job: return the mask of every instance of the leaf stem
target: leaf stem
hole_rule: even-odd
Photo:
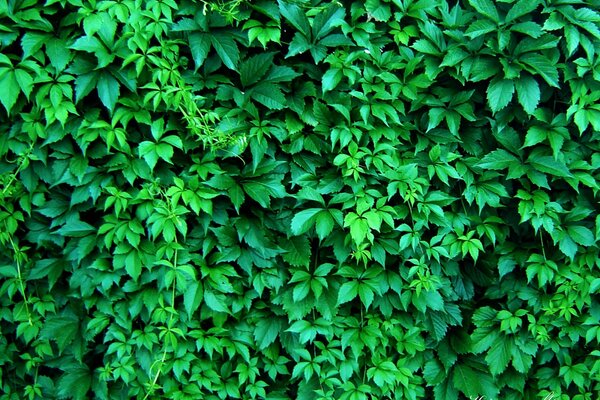
[[[546,255],[544,244],[542,233],[541,229],[539,232],[540,241],[541,245],[542,254],[544,258],[544,260],[547,260]]]
[[[17,279],[19,282],[20,292],[24,300],[26,312],[28,318],[28,322],[31,327],[33,325],[32,318],[29,308],[29,300],[26,293],[25,286],[23,281],[21,269],[20,265],[20,261],[19,250],[13,241],[12,236],[8,236],[10,242],[15,255],[15,260],[17,268]]]
[[[165,363],[168,350],[167,343],[163,343],[163,350],[158,369],[146,394],[142,400],[147,400],[147,399],[154,389],[157,383],[161,373],[163,367]],[[173,281],[171,285],[171,307],[172,309],[170,313],[169,319],[167,323],[167,332],[171,331],[174,315],[176,311],[175,306],[176,288],[177,278],[177,274],[175,274]],[[178,242],[176,234],[174,240],[176,246],[173,255],[173,265],[175,269],[177,269],[178,257]],[[166,197],[165,193],[161,191],[161,196]],[[173,206],[167,201],[168,206],[171,207]]]

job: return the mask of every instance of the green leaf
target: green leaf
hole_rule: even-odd
[[[338,292],[337,305],[340,305],[350,301],[357,297],[359,294],[359,284],[356,280],[352,280],[341,285],[341,286]]]
[[[577,244],[569,236],[565,235],[564,235],[562,239],[559,241],[559,247],[560,251],[572,260],[573,260],[578,250]]]
[[[300,32],[306,37],[309,37],[311,31],[309,22],[305,15],[300,7],[295,4],[290,4],[286,1],[278,0],[279,8],[281,15],[289,22]]]
[[[528,159],[529,164],[530,164],[537,170],[541,172],[547,173],[554,176],[561,177],[571,177],[572,175],[568,168],[564,164],[557,161],[551,156],[530,156]]]
[[[315,17],[312,23],[312,28],[313,38],[316,40],[323,38],[335,28],[336,24],[343,21],[345,14],[344,8],[333,6],[332,7],[328,7],[325,11],[318,13]]]
[[[29,31],[24,34],[21,40],[21,47],[23,51],[23,59],[28,58],[33,55],[41,49],[46,41],[48,41],[50,34],[33,31]]]
[[[440,384],[434,386],[434,391],[435,399],[454,400],[458,400],[459,392],[455,388],[451,379],[447,379]]]
[[[335,223],[334,218],[328,210],[323,210],[322,212],[318,213],[316,218],[315,229],[319,239],[324,240],[332,231],[334,227]]]
[[[213,291],[206,288],[204,292],[204,301],[207,306],[211,309],[218,312],[228,313],[229,311],[226,304],[224,295],[220,294],[216,294]]]
[[[593,280],[590,285],[590,294],[596,294],[600,293],[600,278],[597,278]]]
[[[201,282],[191,282],[184,293],[184,306],[189,318],[191,318],[194,313],[200,306],[202,302],[203,298],[203,288]]]
[[[111,112],[114,110],[116,104],[120,94],[119,85],[118,81],[111,75],[107,73],[100,74],[97,84],[98,95],[100,99],[106,108]]]
[[[293,236],[286,241],[281,244],[281,246],[286,252],[282,254],[283,259],[291,265],[296,266],[308,266],[310,262],[311,256],[311,249],[309,241],[307,237],[303,236]]]
[[[472,39],[479,37],[491,32],[496,31],[497,25],[493,22],[489,20],[485,19],[479,19],[470,24],[465,33],[465,35]]]
[[[476,370],[465,364],[457,364],[453,370],[453,380],[454,386],[466,396],[470,398],[482,397],[489,398],[497,398],[498,390],[494,381],[491,376]]]
[[[174,151],[172,146],[166,143],[159,143],[155,144],[154,149],[159,158],[160,158],[169,163],[172,163],[171,160],[174,154]]]
[[[310,208],[299,212],[292,218],[291,225],[291,233],[294,235],[301,235],[307,232],[315,223],[317,214],[324,210],[320,208]]]
[[[96,232],[96,228],[88,223],[77,219],[72,219],[67,222],[64,226],[57,230],[57,234],[58,233],[65,236],[74,237],[83,237],[91,234]]]
[[[577,244],[588,247],[593,245],[595,242],[594,234],[590,229],[584,226],[578,225],[571,225],[566,229],[569,235]]]
[[[487,355],[485,359],[490,367],[490,372],[495,376],[500,374],[506,370],[511,359],[512,346],[513,344],[511,340],[505,337],[501,337],[496,340],[489,350]]]
[[[389,5],[385,4],[382,4],[380,0],[366,0],[364,4],[365,8],[372,18],[378,21],[386,22],[391,18],[392,14]]]
[[[545,57],[539,54],[531,53],[527,53],[520,58],[520,61],[532,68],[532,73],[538,73],[549,85],[554,87],[559,88],[558,75],[558,71],[555,65],[549,60]]]
[[[500,170],[508,168],[514,165],[522,164],[521,162],[517,157],[502,149],[498,149],[487,154],[481,161],[476,164],[480,168],[492,170]]]
[[[441,364],[435,357],[426,362],[423,371],[423,377],[428,385],[434,386],[438,385],[443,382],[443,381],[446,376],[445,370]]]
[[[277,198],[281,198],[286,195],[285,188],[281,182],[283,175],[277,174],[267,175],[243,182],[242,185],[244,192],[263,207],[266,208],[270,207],[270,201],[272,197]]]
[[[466,396],[470,398],[476,396],[480,396],[482,392],[479,390],[481,386],[479,378],[479,374],[477,373],[471,368],[463,364],[457,364],[453,370],[453,380],[455,387],[459,390]]]
[[[293,81],[292,80],[297,77],[302,75],[293,69],[293,68],[286,66],[272,66],[268,73],[261,81],[272,83],[285,82]]]
[[[508,274],[514,270],[516,266],[516,263],[514,259],[510,257],[506,256],[501,256],[498,262],[498,264],[499,276],[502,277]]]
[[[214,48],[226,67],[232,70],[237,70],[237,65],[240,57],[239,50],[232,36],[228,34],[220,32],[213,32],[210,37],[211,43]]]
[[[147,163],[151,170],[153,170],[155,166],[158,161],[159,157],[156,151],[156,143],[148,141],[143,141],[138,145],[139,156],[143,158],[146,163]]]
[[[496,329],[486,328],[480,328],[475,330],[471,336],[471,340],[473,344],[471,351],[475,354],[480,353],[490,348],[494,344],[498,337],[499,333]]]
[[[14,70],[6,69],[0,69],[0,86],[3,90],[0,90],[0,100],[9,114],[16,102],[20,93],[20,89]]]
[[[512,80],[504,79],[494,79],[488,87],[487,91],[487,95],[488,103],[493,113],[495,113],[500,110],[507,106],[512,99],[515,88],[515,86]]]
[[[266,348],[270,345],[275,342],[282,328],[282,321],[277,318],[263,318],[257,322],[254,332],[254,338],[257,344],[259,349],[262,350]]]
[[[211,39],[209,34],[196,32],[190,34],[188,39],[191,53],[195,64],[195,70],[197,70],[201,67],[208,56],[211,46]]]
[[[362,243],[365,239],[370,230],[368,222],[365,218],[358,218],[350,224],[350,233],[352,238],[357,245]]]
[[[540,91],[539,86],[536,80],[530,76],[525,75],[515,81],[515,85],[517,93],[518,100],[528,114],[533,114],[537,107],[539,103],[540,99]]]
[[[57,387],[57,393],[59,398],[71,398],[75,400],[83,400],[88,398],[87,394],[91,387],[92,379],[89,368],[84,365],[73,368],[70,368],[58,379],[56,387]]]
[[[522,148],[533,146],[542,142],[547,139],[548,135],[548,130],[538,126],[533,126],[529,128],[529,129],[525,138],[525,142]]]
[[[539,4],[539,0],[520,0],[515,4],[514,4],[507,14],[505,18],[505,24],[513,21],[520,17],[525,15],[530,14],[537,8]]]
[[[322,80],[322,89],[323,93],[333,90],[340,82],[343,77],[342,70],[335,68],[329,70],[323,75]]]
[[[34,81],[30,74],[24,70],[20,69],[15,69],[15,76],[20,87],[22,92],[24,93],[28,99],[33,89]],[[52,89],[51,92],[52,95]],[[61,96],[62,98],[62,93]]]
[[[40,333],[40,339],[52,340],[56,342],[59,352],[62,353],[67,347],[70,344],[78,337],[79,331],[79,319],[72,313],[65,312],[61,315],[56,315],[48,317],[45,321]]]
[[[52,38],[46,42],[46,52],[50,60],[51,65],[55,67],[59,71],[64,70],[70,61],[71,53],[67,46],[65,42],[57,38]]]
[[[296,55],[301,54],[313,48],[313,46],[307,38],[303,35],[297,32],[288,46],[288,52],[285,57],[288,58]]]
[[[280,110],[284,108],[286,104],[286,99],[284,95],[281,90],[280,86],[270,83],[264,83],[264,82],[257,85],[251,89],[250,94],[252,98],[262,104],[268,108],[272,110]]]
[[[262,78],[272,66],[273,62],[274,53],[261,53],[250,58],[241,63],[239,71],[241,83],[245,87],[260,81]]]
[[[125,259],[125,268],[127,272],[136,282],[141,274],[142,268],[142,262],[139,256],[138,251],[133,247],[129,252]]]
[[[500,23],[500,18],[497,10],[494,4],[491,0],[469,0],[469,4],[474,8],[481,14],[489,18],[496,23]]]

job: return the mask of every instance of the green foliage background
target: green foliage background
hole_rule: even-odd
[[[479,395],[501,399],[596,399],[600,389],[600,284],[598,194],[600,119],[600,2],[596,0],[473,0],[261,1],[85,0],[0,0],[0,399],[98,398],[247,399],[456,399]]]

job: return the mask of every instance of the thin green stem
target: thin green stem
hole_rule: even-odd
[[[18,166],[14,173],[11,174],[9,180],[6,184],[2,191],[1,195],[3,196],[8,190],[12,185],[15,180],[16,180],[19,173],[26,163],[25,161],[29,156],[31,153],[33,149],[34,143],[32,142],[28,150],[24,156],[22,158],[21,162],[19,162]]]
[[[545,261],[546,259],[547,261],[546,254],[544,244],[542,233],[542,232],[540,229],[539,234],[540,240],[542,252]]]
[[[9,240],[15,255],[15,260],[17,268],[17,278],[19,282],[19,286],[20,292],[24,300],[25,307],[28,319],[29,325],[32,326],[33,324],[32,320],[32,316],[29,309],[29,300],[26,293],[25,286],[23,281],[21,268],[20,263],[19,251],[11,236],[9,236]]]
[[[166,343],[163,343],[163,350],[159,365],[155,375],[149,388],[143,399],[143,400],[147,400],[147,399],[154,389],[157,383],[161,373],[163,367],[165,363],[168,350]],[[167,324],[167,331],[171,330],[175,312],[175,304],[176,290],[177,276],[176,273],[171,286],[171,310]],[[174,239],[176,246],[173,255],[173,265],[175,269],[177,268],[178,258],[178,250],[177,246],[178,244],[177,235]],[[166,200],[166,194],[161,190],[161,194]],[[169,208],[173,206],[167,201]]]

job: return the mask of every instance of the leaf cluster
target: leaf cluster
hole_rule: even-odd
[[[600,219],[598,209],[600,154],[600,2],[572,0],[339,0],[181,0],[48,0],[44,2],[0,0],[0,400],[69,398],[270,399],[380,399],[545,398],[591,400],[600,390]]]

